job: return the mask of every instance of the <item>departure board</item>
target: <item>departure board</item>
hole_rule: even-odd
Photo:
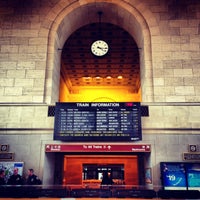
[[[98,142],[107,141],[114,142],[131,141],[135,141],[142,140],[141,125],[141,119],[140,102],[129,102],[123,103],[107,102],[105,103],[101,102],[94,103],[56,103],[55,112],[54,136],[54,140],[58,140],[72,142],[85,142],[100,141]]]

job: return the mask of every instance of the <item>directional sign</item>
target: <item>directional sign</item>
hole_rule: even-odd
[[[7,153],[0,153],[0,161],[10,161],[14,159],[14,153],[9,153],[5,152]]]
[[[149,144],[106,144],[108,143],[102,144],[90,144],[92,143],[87,144],[83,143],[85,144],[46,144],[45,147],[45,151],[48,152],[151,152],[151,145]]]
[[[200,161],[200,153],[183,153],[183,160],[194,161]]]

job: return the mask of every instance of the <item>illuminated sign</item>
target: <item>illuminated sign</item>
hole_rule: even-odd
[[[161,177],[163,188],[167,190],[200,190],[200,163],[194,162],[196,163],[182,162],[161,162],[160,165],[161,173]]]
[[[45,147],[45,151],[48,152],[151,152],[151,145],[147,144],[69,144],[46,144]]]
[[[186,182],[186,174],[185,167],[183,163],[170,163],[164,162],[166,163],[161,163],[161,171],[162,183],[164,187],[164,189],[169,190],[186,190],[187,187]]]
[[[118,142],[129,141],[138,141],[142,139],[141,126],[141,119],[140,102],[131,102],[122,103],[110,102],[104,103],[56,103],[55,114],[54,136],[54,140],[58,140],[71,142],[106,141]]]

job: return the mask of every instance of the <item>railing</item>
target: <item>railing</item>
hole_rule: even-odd
[[[19,186],[12,186],[6,185],[4,186],[0,186],[0,198],[28,198],[51,197],[56,197],[65,198],[69,197],[78,198],[84,197],[95,198],[99,197],[108,198],[143,198],[171,199],[169,198],[178,199],[200,199],[200,190],[164,190],[160,189],[156,190],[156,188],[152,189],[145,188],[144,186],[138,186],[116,185],[118,186],[112,185],[104,185],[99,188],[87,188],[80,185],[59,185],[47,186],[43,185],[35,186],[27,186],[23,185],[23,186],[17,185]]]

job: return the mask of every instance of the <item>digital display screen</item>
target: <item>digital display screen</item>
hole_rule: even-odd
[[[161,167],[162,183],[164,187],[165,190],[186,190],[187,188],[186,178],[186,174],[185,167],[183,163],[161,163]]]
[[[189,163],[191,164],[187,164],[187,172],[188,188],[190,190],[200,190],[200,163]]]
[[[135,102],[119,103],[112,102],[104,103],[97,102],[93,103],[56,103],[55,112],[54,136],[54,140],[57,140],[73,142],[96,141],[110,141],[114,142],[131,141],[138,141],[142,139],[141,126],[141,107],[139,102]]]
[[[161,162],[160,164],[161,174],[162,184],[164,189],[167,190],[200,190],[200,163],[196,163],[170,162]]]

